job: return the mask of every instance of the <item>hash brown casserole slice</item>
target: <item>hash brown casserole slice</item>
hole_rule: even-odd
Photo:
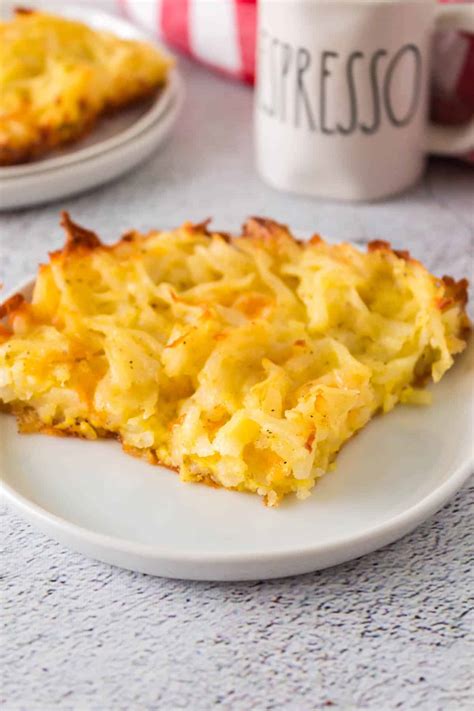
[[[79,138],[88,131],[103,114],[151,96],[165,83],[172,61],[148,43],[122,39],[106,32],[94,30],[79,22],[32,10],[17,10],[12,20],[0,22],[0,165],[23,163]]]
[[[75,224],[64,214],[67,243],[39,268],[31,305],[18,294],[0,306],[0,403],[17,416],[21,432],[73,435],[89,439],[108,436],[118,437],[126,451],[179,471],[182,479],[260,494],[271,507],[291,492],[305,499],[318,478],[330,470],[340,447],[378,412],[389,412],[397,402],[426,403],[428,395],[421,387],[428,379],[439,380],[465,346],[467,280],[437,279],[407,253],[394,251],[385,242],[372,242],[365,254],[349,244],[328,244],[317,235],[305,244],[294,239],[287,228],[267,219],[248,219],[239,238],[209,231],[206,223],[185,225],[171,232],[128,233],[116,244],[106,247],[94,233]]]

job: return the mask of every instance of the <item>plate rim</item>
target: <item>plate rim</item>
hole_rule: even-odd
[[[150,126],[119,146],[65,166],[14,178],[0,180],[0,214],[11,210],[26,209],[47,203],[62,201],[70,197],[107,183],[142,165],[155,154],[158,149],[169,141],[170,135],[179,117],[184,101],[184,90],[173,99],[161,118]]]
[[[163,87],[158,89],[151,105],[136,121],[122,131],[91,146],[80,147],[81,139],[71,144],[72,150],[66,154],[24,164],[15,164],[11,166],[0,166],[0,182],[42,173],[53,169],[57,170],[83,160],[87,160],[104,152],[115,149],[148,129],[161,119],[172,101],[184,93],[184,84],[179,69],[174,65],[168,73],[167,80]],[[54,9],[55,14],[86,22],[89,18],[89,23],[94,26],[91,19],[95,17],[104,22],[123,28],[123,33],[127,32],[136,38],[154,46],[162,52],[166,57],[175,58],[173,54],[142,29],[120,16],[112,14],[106,11],[85,5],[69,4],[57,10],[47,3],[39,3],[36,8],[47,11]],[[78,146],[75,151],[74,146]]]
[[[91,530],[49,511],[26,497],[3,479],[0,460],[0,490],[15,509],[25,514],[28,519],[44,524],[44,528],[66,534],[70,539],[92,546],[96,552],[103,549],[116,554],[133,556],[137,559],[167,564],[221,566],[228,563],[234,566],[267,562],[284,564],[288,560],[302,559],[309,560],[322,554],[331,555],[336,559],[343,554],[339,562],[348,561],[365,553],[352,554],[351,549],[370,551],[375,550],[397,540],[436,512],[460,490],[474,472],[474,452],[459,464],[446,480],[416,503],[398,514],[354,536],[341,537],[330,542],[289,548],[282,547],[277,551],[258,552],[240,551],[223,552],[207,551],[174,551],[167,546],[134,542],[120,537]],[[36,280],[33,276],[9,291],[5,298],[17,293],[30,293]],[[474,356],[474,337],[472,333],[468,336],[467,347],[461,356]],[[206,576],[197,578],[190,575],[189,579],[223,579]],[[188,574],[170,577],[188,577]],[[242,579],[229,576],[224,579]],[[327,563],[328,567],[338,563]],[[97,558],[105,560],[97,554]]]
[[[58,529],[97,548],[108,549],[116,553],[132,555],[137,557],[168,562],[215,564],[227,563],[240,564],[271,561],[282,561],[295,557],[315,557],[322,553],[338,553],[353,547],[357,547],[376,540],[396,540],[400,531],[408,531],[438,511],[468,480],[472,474],[473,460],[465,460],[447,480],[413,506],[383,523],[377,525],[355,536],[339,538],[329,543],[315,544],[293,548],[281,548],[277,551],[257,552],[240,551],[224,552],[205,551],[193,552],[174,551],[161,546],[134,542],[119,537],[90,530],[50,512],[26,497],[0,478],[0,490],[18,511],[22,511],[53,528]],[[374,550],[380,546],[376,544]],[[347,560],[352,559],[350,554]]]

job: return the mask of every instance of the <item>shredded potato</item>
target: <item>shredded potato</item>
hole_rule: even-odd
[[[35,11],[18,10],[12,21],[0,22],[0,165],[22,163],[79,138],[107,111],[119,108],[152,95],[165,81],[172,62],[152,46],[145,43],[117,38],[111,34],[94,30],[79,22]]]
[[[427,379],[439,380],[465,345],[467,282],[436,278],[406,253],[392,251],[387,243],[373,242],[365,254],[349,244],[332,245],[315,236],[307,244],[296,241],[285,227],[269,220],[251,218],[239,238],[209,232],[206,225],[186,225],[172,232],[129,233],[113,246],[102,245],[95,234],[76,225],[64,214],[63,222],[68,234],[67,245],[40,268],[31,305],[16,295],[0,308],[5,324],[0,332],[0,402],[18,416],[22,431],[61,433],[92,439],[112,435],[118,437],[127,451],[179,471],[181,478],[259,494],[272,507],[290,492],[305,499],[318,478],[330,470],[340,447],[378,412],[389,412],[397,402],[427,402],[426,392],[420,389]]]

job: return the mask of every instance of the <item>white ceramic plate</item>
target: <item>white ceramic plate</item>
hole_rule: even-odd
[[[306,501],[288,500],[277,509],[265,509],[258,497],[184,483],[174,473],[124,454],[118,443],[111,441],[92,442],[38,435],[17,435],[14,418],[0,413],[0,467],[6,499],[34,526],[62,543],[91,557],[137,571],[175,578],[225,580],[260,579],[304,573],[350,560],[398,539],[436,511],[454,495],[470,475],[473,464],[472,426],[474,421],[473,400],[474,348],[473,341],[454,367],[433,390],[434,402],[430,408],[399,407],[387,416],[377,418],[344,447],[339,456],[337,470],[323,478]],[[28,298],[32,290],[27,286],[23,291]]]
[[[103,184],[133,169],[146,160],[167,138],[172,129],[181,108],[183,98],[182,83],[177,75],[175,80],[176,96],[172,98],[167,109],[159,119],[147,129],[119,145],[92,155],[87,158],[56,167],[46,168],[41,171],[6,179],[0,176],[0,210],[7,210],[31,206],[73,195]]]
[[[110,117],[102,119],[85,138],[36,161],[16,166],[0,167],[0,210],[15,209],[58,199],[95,187],[121,175],[137,166],[153,153],[166,139],[178,115],[184,96],[183,82],[177,70],[173,68],[166,85],[153,100],[121,111]],[[71,5],[61,8],[52,5],[55,12],[80,20],[98,29],[104,29],[123,37],[149,41],[149,37],[131,24],[122,19],[88,7]]]

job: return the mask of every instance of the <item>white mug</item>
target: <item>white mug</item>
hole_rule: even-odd
[[[260,0],[258,26],[257,87],[255,103],[255,142],[257,169],[265,181],[277,188],[289,191],[344,200],[374,200],[399,192],[417,181],[423,172],[426,153],[457,154],[474,147],[474,122],[459,128],[435,126],[428,123],[427,112],[429,88],[431,40],[435,29],[461,29],[474,32],[474,8],[472,4],[439,5],[432,0]]]

